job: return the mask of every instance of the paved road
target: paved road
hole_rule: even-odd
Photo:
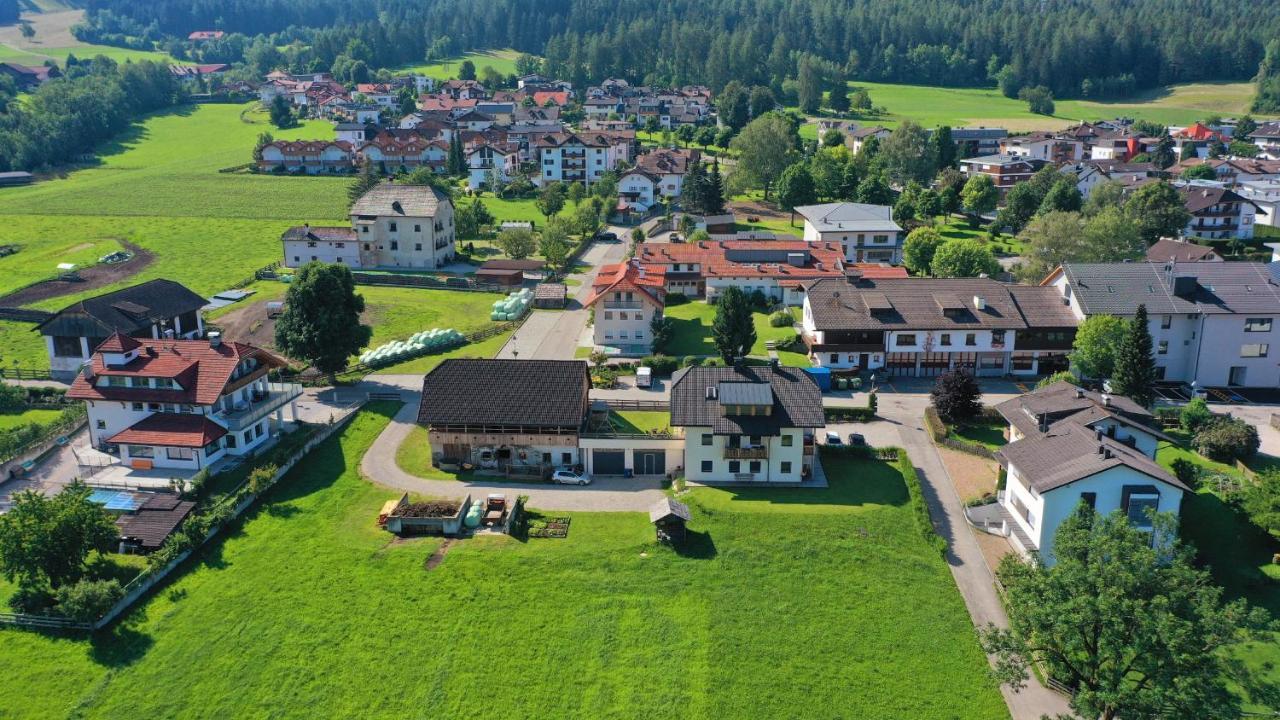
[[[420,398],[420,393],[407,391],[403,393],[406,403],[365,454],[360,467],[362,474],[373,482],[397,490],[439,497],[463,497],[468,494],[478,498],[489,493],[524,494],[529,496],[529,506],[543,510],[644,512],[664,495],[657,479],[597,479],[589,486],[583,487],[540,484],[462,482],[449,480],[430,480],[416,477],[400,469],[395,461],[396,451],[414,426]]]
[[[625,258],[627,244],[624,240],[616,242],[593,242],[582,255],[581,262],[589,266],[586,272],[570,274],[570,278],[578,280],[581,284],[569,288],[568,307],[563,311],[534,311],[508,341],[498,354],[500,358],[550,359],[573,359],[580,339],[589,319],[589,310],[582,305],[590,293],[592,283],[601,265],[619,262]],[[623,238],[627,237],[625,228],[610,226],[608,230]]]

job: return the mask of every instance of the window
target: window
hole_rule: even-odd
[[[713,435],[709,433],[704,433],[701,437],[701,442],[702,446],[713,446]]]
[[[709,473],[713,472],[713,461],[709,460],[705,460],[701,462],[701,472],[705,473]]]
[[[1171,329],[1172,316],[1170,315],[1163,315],[1161,318],[1161,329]]]
[[[1241,346],[1240,357],[1245,358],[1256,358],[1267,357],[1269,349],[1269,344],[1247,344]]]
[[[414,227],[414,232],[421,232],[421,228],[420,224],[415,224]]]
[[[414,250],[417,251],[421,251],[422,249],[422,244],[420,243],[415,243]]]
[[[150,446],[134,445],[128,445],[128,451],[130,456],[136,458],[150,458],[154,457],[154,448]]]
[[[1244,332],[1270,332],[1272,325],[1272,318],[1246,318]]]
[[[730,460],[728,466],[729,472],[735,474],[740,472],[740,461],[734,460]]]
[[[233,449],[237,447],[236,436],[233,434],[229,434],[224,437],[226,443],[225,447],[229,449]]]
[[[1001,347],[1004,345],[1005,337],[1005,330],[999,329],[1001,330],[993,330],[991,335],[992,345],[994,347]]]
[[[839,361],[838,353],[830,353],[829,358],[829,362],[833,364],[838,363]]]
[[[785,434],[781,436],[780,443],[781,447],[793,447],[794,436],[792,435]]]
[[[139,402],[133,402],[131,406],[133,411],[140,412],[144,411],[145,407],[143,403]]]
[[[1162,340],[1158,342],[1158,346],[1157,353],[1161,355],[1168,354],[1169,344],[1168,340]]]
[[[398,250],[398,241],[394,240],[390,242],[390,248],[393,252],[394,251]]]
[[[967,333],[965,339],[965,346],[976,346],[976,333]]]
[[[784,461],[780,463],[780,469],[781,473],[785,474],[789,474],[791,471],[792,463],[789,461]]]
[[[572,463],[572,453],[568,452],[563,452],[561,460],[562,464],[568,465]]]
[[[939,343],[942,346],[951,346],[951,333],[941,333]]]
[[[106,425],[105,420],[100,419],[96,421],[96,425],[97,429],[101,430],[106,429]]]
[[[610,311],[605,311],[604,314],[604,319],[607,320],[612,320],[613,318],[613,313]]]
[[[1152,521],[1151,514],[1158,508],[1159,496],[1150,490],[1144,491],[1133,491],[1129,488],[1125,488],[1126,498],[1125,513],[1130,523],[1139,528],[1148,529],[1152,528]]]
[[[169,459],[184,460],[193,460],[195,457],[195,452],[192,448],[178,447],[166,448],[166,455]]]
[[[396,232],[397,230],[397,223],[395,222],[390,222],[389,224],[389,228],[388,228],[390,232]]]
[[[1096,509],[1096,492],[1082,492],[1080,497],[1082,503],[1086,505],[1092,509]]]
[[[896,338],[895,344],[898,346],[912,346],[916,344],[916,338],[914,334],[899,334]]]
[[[749,463],[750,472],[755,473],[759,473],[761,470],[761,461],[756,460]]]

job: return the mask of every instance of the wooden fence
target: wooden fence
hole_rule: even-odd
[[[6,379],[19,380],[52,380],[51,372],[48,370],[13,368],[6,368],[0,367],[0,380]]]
[[[603,401],[610,410],[619,411],[669,411],[670,405],[668,401],[646,400],[614,399],[608,399]]]

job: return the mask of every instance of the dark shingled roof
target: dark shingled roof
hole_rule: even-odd
[[[1049,432],[1026,437],[999,449],[997,455],[1003,463],[1014,466],[1035,491],[1044,493],[1119,466],[1125,466],[1166,484],[1185,490],[1189,489],[1145,454],[1105,435],[1100,441],[1090,429],[1073,422],[1067,422],[1051,427]],[[1110,452],[1104,454],[1099,452],[1099,446]]]
[[[155,279],[133,286],[80,301],[63,309],[35,327],[44,335],[72,337],[108,337],[114,332],[130,334],[150,327],[153,323],[200,310],[208,301],[177,282],[163,279]]]
[[[138,543],[144,549],[151,550],[159,548],[164,541],[185,519],[194,510],[195,502],[185,501],[175,493],[157,493],[152,496],[135,512],[117,517],[116,524],[121,538]]]
[[[1085,314],[1133,315],[1139,304],[1144,304],[1149,314],[1230,314],[1245,313],[1280,314],[1280,288],[1264,264],[1245,262],[1169,263],[1134,262],[1128,263],[1064,264],[1062,271]],[[1195,278],[1195,286],[1182,295],[1175,295],[1170,270],[1178,277]]]
[[[1039,419],[1042,415],[1051,427],[1061,422],[1068,422],[1088,426],[1101,419],[1111,418],[1161,439],[1170,439],[1155,427],[1155,418],[1149,411],[1126,397],[1117,395],[1106,395],[1080,388],[1068,382],[1060,381],[999,403],[994,407],[1007,421],[1028,436],[1038,433]]]
[[[1053,287],[1013,286],[982,278],[933,279],[928,278],[864,279],[853,283],[836,279],[822,279],[809,284],[807,296],[817,330],[978,329],[1024,329],[1030,327],[1074,327],[1079,323]],[[973,297],[982,297],[985,307],[977,308]]]
[[[1173,260],[1180,262],[1216,261],[1218,257],[1212,248],[1189,241],[1184,241],[1162,238],[1147,249],[1146,258],[1153,262],[1162,262]]]
[[[536,428],[579,428],[585,420],[588,408],[589,372],[587,361],[570,360],[448,359],[424,377],[418,423],[425,425],[500,425]]]
[[[814,428],[825,426],[821,392],[811,377],[800,368],[788,367],[753,367],[733,368],[699,367],[685,369],[675,377],[670,393],[671,425],[678,427],[711,427],[715,434],[778,435],[783,428]],[[772,410],[769,415],[726,415],[721,403],[721,388],[742,383],[757,383],[770,388]],[[708,398],[708,388],[715,388],[715,397]],[[752,393],[743,391],[748,395],[763,395],[763,390]]]

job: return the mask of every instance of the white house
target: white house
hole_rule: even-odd
[[[1260,180],[1241,182],[1235,191],[1245,200],[1252,203],[1256,209],[1254,221],[1256,225],[1264,225],[1275,228],[1280,226],[1280,180]]]
[[[806,432],[825,426],[821,392],[807,372],[795,367],[692,367],[674,376],[670,393],[671,426],[684,429],[685,478],[702,483],[800,483],[812,470],[814,446],[806,440]]]
[[[284,405],[291,405],[291,417],[296,418],[295,399],[301,395],[300,385],[268,382],[268,372],[286,366],[283,360],[259,348],[235,342],[223,343],[218,333],[210,333],[208,340],[137,339],[116,332],[97,347],[90,362],[69,388],[67,397],[87,402],[89,436],[93,447],[118,454],[121,463],[136,469],[164,468],[197,471],[228,455],[246,455],[262,444],[285,422]]]
[[[1270,387],[1280,386],[1280,366],[1269,352],[1272,346],[1280,347],[1280,290],[1264,263],[1230,262],[1183,263],[1169,261],[1120,263],[1066,264],[1052,273],[1042,284],[1055,287],[1066,306],[1080,319],[1105,313],[1131,320],[1140,304],[1146,306],[1150,331],[1155,346],[1156,376],[1162,380],[1184,382],[1202,388],[1235,386]]]
[[[285,267],[298,267],[314,260],[343,263],[354,269],[395,268],[438,269],[452,262],[455,252],[454,210],[451,199],[442,191],[430,186],[383,183],[368,192],[353,204],[350,213],[351,227],[294,226],[282,234]]]
[[[896,265],[901,263],[902,257],[903,229],[892,219],[892,207],[848,202],[840,202],[796,207],[795,212],[804,218],[804,240],[808,242],[835,242],[842,246],[846,262],[884,262]]]
[[[1183,493],[1190,490],[1154,460],[1158,441],[1167,437],[1154,427],[1154,419],[1146,410],[1126,398],[1090,393],[1063,381],[997,405],[997,409],[1008,422],[1010,443],[996,452],[1007,480],[996,505],[983,506],[967,512],[982,528],[1000,528],[1018,551],[1049,565],[1055,564],[1054,541],[1059,526],[1083,503],[1102,515],[1120,511],[1139,529],[1153,530],[1151,512],[1179,514]]]
[[[653,339],[651,325],[654,318],[662,316],[665,304],[664,276],[660,269],[651,273],[638,261],[601,266],[593,285],[591,294],[583,304],[592,309],[593,325],[593,341],[595,345],[615,354],[642,356],[650,353]]]
[[[578,133],[550,133],[538,136],[532,140],[533,153],[537,160],[538,168],[535,182],[540,185],[552,182],[580,182],[589,185],[599,179],[606,172],[614,168],[620,161],[625,162],[630,156],[631,147],[634,143],[634,134],[627,135],[601,132],[582,132]]]
[[[1184,236],[1207,239],[1233,239],[1248,240],[1254,237],[1254,221],[1258,208],[1250,201],[1219,183],[1208,181],[1194,181],[1176,184],[1191,218],[1183,232]]]
[[[495,180],[502,183],[510,182],[514,177],[518,168],[519,146],[513,143],[501,143],[477,142],[465,150],[465,157],[468,168],[468,187],[472,190],[476,190],[483,186],[489,187]]]
[[[201,309],[209,301],[177,282],[157,279],[82,300],[64,308],[34,327],[43,337],[49,358],[51,375],[57,380],[71,380],[92,356],[94,349],[108,337],[118,332],[133,337],[164,339],[170,334],[177,339],[192,339],[203,337]]]
[[[1259,124],[1256,130],[1248,136],[1260,150],[1260,157],[1273,160],[1280,160],[1280,121],[1272,121]]]

